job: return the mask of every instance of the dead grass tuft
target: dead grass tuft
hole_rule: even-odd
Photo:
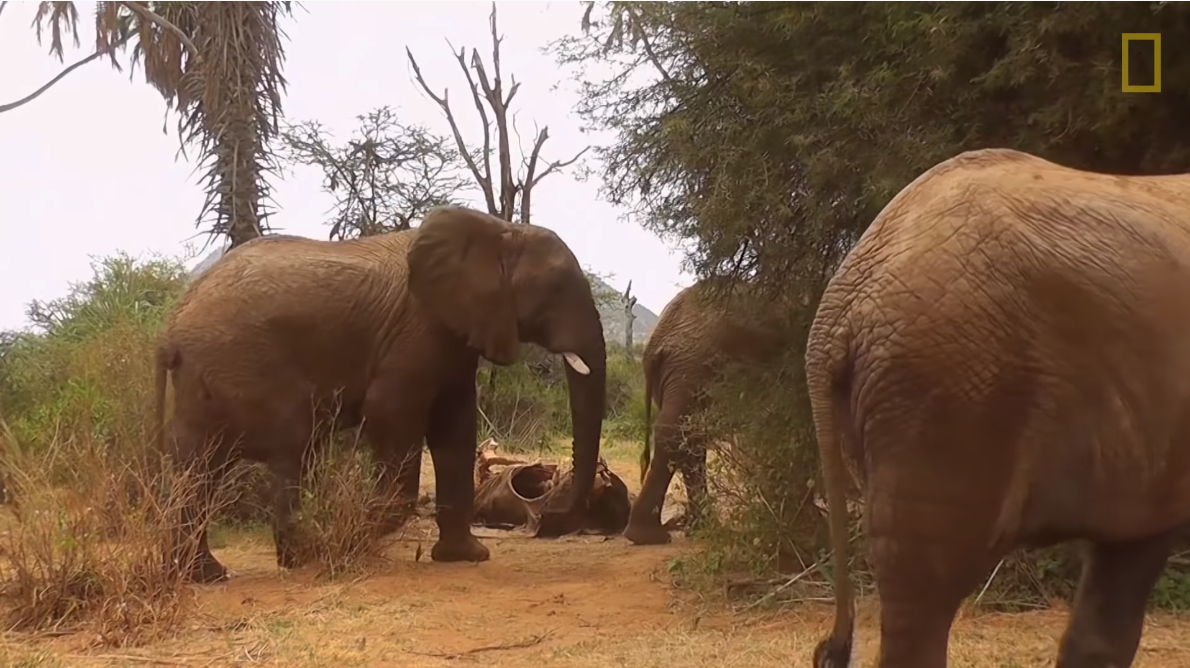
[[[86,631],[97,645],[119,647],[154,640],[179,627],[190,598],[182,577],[191,563],[172,559],[179,540],[187,541],[187,559],[194,559],[195,534],[181,535],[175,531],[181,510],[199,491],[199,478],[190,470],[177,470],[164,458],[143,452],[131,455],[83,438],[56,437],[38,449],[22,448],[0,421],[1,465],[14,501],[5,517],[6,530],[0,540],[0,597],[6,603],[6,626],[14,631],[37,632]],[[227,494],[216,489],[211,502],[217,507]]]
[[[297,523],[296,551],[300,562],[314,565],[321,576],[336,578],[367,573],[383,563],[382,554],[387,546],[399,537],[396,533],[407,522],[414,509],[401,507],[398,488],[384,489],[375,473],[368,450],[361,446],[357,431],[339,438],[330,438],[312,448],[310,465],[302,486],[302,501]]]

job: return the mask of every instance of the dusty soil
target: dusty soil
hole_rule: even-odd
[[[679,537],[668,547],[634,548],[621,538],[591,537],[539,540],[497,531],[478,531],[492,550],[492,560],[482,564],[434,564],[428,558],[433,523],[426,523],[389,548],[389,562],[372,575],[351,581],[327,582],[302,572],[286,573],[275,568],[270,540],[260,535],[233,536],[216,552],[232,570],[232,579],[223,585],[195,588],[198,611],[191,626],[176,638],[151,646],[119,651],[86,651],[79,637],[33,640],[8,636],[0,647],[0,665],[27,668],[122,666],[266,666],[304,668],[351,666],[411,668],[470,665],[500,667],[667,667],[673,665],[719,667],[809,666],[813,645],[830,625],[831,607],[821,603],[778,612],[732,612],[722,604],[672,590],[666,565],[689,546]],[[977,668],[1051,666],[1066,617],[1063,610],[1011,615],[967,613],[957,623],[951,641],[951,665]],[[1190,666],[1190,617],[1156,614],[1149,618],[1136,666],[1148,668]],[[861,609],[860,665],[870,665],[875,655],[875,602],[865,602]],[[610,464],[634,490],[638,487],[634,451],[613,453]],[[415,561],[419,543],[426,554]]]

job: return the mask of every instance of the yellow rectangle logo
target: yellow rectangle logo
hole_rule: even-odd
[[[1122,33],[1122,91],[1126,93],[1156,93],[1161,92],[1161,33]],[[1154,79],[1152,85],[1133,85],[1129,83],[1129,53],[1128,44],[1133,41],[1148,41],[1153,43],[1154,55]]]

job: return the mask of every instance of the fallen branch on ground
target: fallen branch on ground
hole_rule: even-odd
[[[409,652],[410,654],[440,658],[448,660],[456,660],[468,656],[485,652],[528,648],[539,644],[548,638],[554,631],[550,630],[542,634],[531,636],[521,641],[482,646],[455,653],[431,652]]]

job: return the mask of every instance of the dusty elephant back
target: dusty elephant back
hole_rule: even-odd
[[[177,352],[173,383],[178,391],[212,393],[227,400],[226,411],[248,410],[275,393],[299,390],[321,395],[347,387],[348,403],[359,401],[375,356],[383,353],[382,341],[397,334],[385,325],[407,319],[383,319],[382,313],[410,308],[404,277],[405,253],[414,235],[408,231],[335,243],[298,238],[260,238],[229,252],[194,281],[169,318],[161,339]],[[253,421],[252,415],[219,418],[238,422]],[[417,326],[413,318],[404,326]]]
[[[365,304],[361,300],[404,293],[406,254],[416,231],[404,231],[347,241],[326,241],[279,235],[256,239],[228,253],[195,280],[179,302],[172,315],[171,322],[180,323],[222,317],[235,317],[247,320],[282,318],[290,311],[318,309],[323,321],[338,317],[338,323],[350,322]]]
[[[1183,296],[1190,283],[1190,177],[1124,177],[1082,172],[1015,151],[989,150],[963,154],[923,174],[889,203],[845,260],[825,291],[808,343],[807,374],[813,393],[842,392],[834,399],[855,427],[846,451],[870,468],[917,451],[932,453],[932,463],[896,484],[958,485],[954,493],[996,498],[982,509],[995,514],[996,535],[987,540],[1033,540],[1088,532],[1123,537],[1154,531],[1190,515],[1190,422],[1190,348],[1181,341],[1190,325],[1190,301]],[[935,465],[948,471],[946,477],[927,477]],[[1111,461],[1112,476],[1096,475]],[[899,438],[896,455],[888,444]]]
[[[643,358],[646,373],[653,369],[654,374],[661,360],[677,361],[687,372],[694,373],[701,367],[704,374],[709,373],[721,362],[760,359],[774,350],[776,342],[772,324],[747,311],[747,306],[736,304],[723,305],[710,300],[704,293],[706,289],[702,281],[680,291],[663,309],[646,343]]]

